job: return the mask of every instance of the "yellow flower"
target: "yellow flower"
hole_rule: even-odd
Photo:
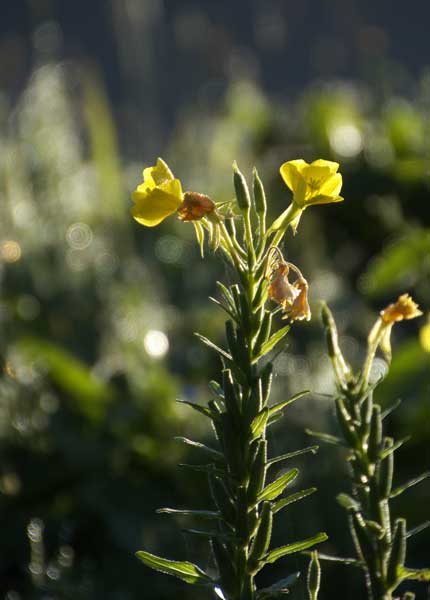
[[[398,297],[396,302],[389,304],[387,307],[380,311],[380,315],[374,325],[368,336],[368,355],[373,357],[378,346],[381,348],[388,362],[391,362],[391,333],[394,324],[401,321],[413,319],[423,314],[409,294],[404,294]]]
[[[284,229],[290,224],[295,234],[303,211],[309,206],[317,204],[327,204],[344,200],[340,195],[342,184],[342,175],[338,172],[339,164],[335,162],[319,159],[309,164],[302,159],[285,162],[280,168],[280,173],[284,181],[293,193],[293,203],[275,222],[272,226],[271,230]]]
[[[185,221],[200,221],[204,216],[217,223],[216,204],[207,196],[194,192],[182,192],[181,182],[174,177],[169,167],[162,159],[158,158],[156,166],[144,169],[143,174],[144,181],[137,188],[133,195],[134,205],[131,211],[134,219],[145,226],[152,227],[157,225],[169,216],[177,212],[180,220]]]
[[[293,193],[293,202],[302,209],[314,204],[325,204],[344,200],[339,194],[342,186],[342,177],[340,173],[337,173],[339,167],[338,163],[321,159],[315,161],[310,164],[301,159],[289,161],[283,164],[280,168],[281,175],[287,185]]]
[[[399,321],[412,319],[422,315],[423,314],[421,310],[419,310],[418,306],[408,294],[402,294],[396,302],[391,304],[381,311],[380,315],[384,324],[389,325]]]
[[[183,199],[182,187],[180,180],[175,179],[171,171],[165,162],[159,157],[156,166],[146,168],[143,172],[143,183],[138,186],[132,197],[135,204],[132,209],[132,214],[135,220],[141,224],[150,227],[156,226],[167,217],[176,212],[182,203]]]

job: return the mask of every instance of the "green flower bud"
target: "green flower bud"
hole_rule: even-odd
[[[233,163],[234,175],[234,184],[236,195],[237,202],[239,207],[243,211],[250,211],[251,201],[249,192],[245,178],[239,170],[236,162]]]

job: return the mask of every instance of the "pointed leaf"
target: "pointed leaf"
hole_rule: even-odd
[[[271,416],[284,408],[295,401],[306,395],[310,393],[310,391],[306,390],[299,393],[284,401],[278,403],[270,407],[269,408],[269,416]]]
[[[417,477],[400,486],[393,490],[393,491],[390,495],[391,498],[394,498],[398,496],[411,487],[419,483],[429,477],[430,477],[430,471],[428,471]]]
[[[202,414],[210,418],[210,419],[214,419],[215,417],[211,410],[207,407],[196,404],[190,401],[179,399],[175,400],[179,403],[189,406],[201,414]]]
[[[184,562],[174,561],[162,558],[145,551],[138,551],[136,555],[145,565],[155,570],[177,577],[190,584],[206,584],[211,583],[212,579],[197,566],[189,562]]]
[[[224,457],[222,453],[201,443],[182,436],[178,436],[173,439],[182,442],[188,445],[196,448],[210,455],[216,460],[220,461],[224,461]]]
[[[230,361],[232,360],[232,359],[231,355],[221,348],[219,347],[210,340],[204,336],[198,333],[195,333],[195,336],[206,345],[210,348],[214,350],[222,356]]]
[[[298,476],[299,472],[298,468],[295,468],[288,471],[278,478],[273,482],[265,487],[259,495],[258,498],[258,502],[265,500],[273,500],[280,495],[289,484]]]
[[[193,535],[200,537],[211,538],[228,539],[232,539],[233,537],[232,535],[218,530],[202,530],[191,528],[182,528],[181,531],[188,534]]]
[[[400,440],[399,440],[381,452],[380,453],[380,457],[381,459],[385,459],[388,455],[392,453],[399,448],[405,443],[409,441],[411,438],[411,436],[408,436],[404,438]]]
[[[289,324],[279,330],[274,334],[263,344],[259,353],[256,358],[254,358],[253,362],[256,362],[266,354],[272,350],[286,335],[290,328]]]
[[[402,402],[402,398],[398,398],[395,402],[381,413],[381,418],[383,419],[387,418],[390,414],[400,406]]]
[[[323,554],[319,552],[318,553],[318,557],[319,559],[328,561],[337,562],[358,567],[362,567],[362,563],[358,560],[354,558],[346,558]],[[311,554],[310,552],[306,552],[303,554]]]
[[[319,432],[308,429],[306,429],[305,432],[309,435],[327,443],[332,444],[339,446],[344,446],[344,445],[343,441],[339,438],[330,434],[322,433],[324,432]]]
[[[407,533],[406,537],[409,538],[423,531],[429,527],[430,527],[430,520],[425,522],[424,522],[407,532]]]
[[[276,502],[273,506],[272,510],[274,514],[276,513],[285,507],[310,495],[317,491],[317,487],[314,487],[299,491],[284,498]]]
[[[258,414],[252,422],[251,427],[252,439],[260,437],[264,430],[269,416],[269,409],[266,407]]]
[[[278,456],[268,460],[266,465],[269,466],[284,460],[286,460],[303,454],[308,453],[316,454],[320,446],[314,445],[295,451]]]
[[[166,508],[162,508],[155,511],[159,514],[164,514],[183,517],[182,516],[195,518],[207,520],[221,520],[222,518],[219,512],[216,511],[200,510],[180,509]]]
[[[193,221],[193,223],[195,230],[197,241],[199,245],[200,250],[201,258],[204,258],[204,230],[202,224],[198,221]]]
[[[289,544],[275,549],[268,553],[265,559],[265,563],[273,563],[284,556],[295,553],[300,552],[309,548],[319,543],[326,541],[328,537],[326,533],[321,532],[310,538]]]

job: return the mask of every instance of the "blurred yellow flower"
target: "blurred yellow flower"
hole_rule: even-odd
[[[136,221],[143,225],[150,227],[156,226],[167,217],[176,212],[182,203],[183,199],[182,187],[180,180],[175,179],[170,169],[162,159],[158,158],[156,166],[146,168],[143,172],[143,182],[137,188],[132,197],[135,204],[132,209],[132,215]]]
[[[430,353],[430,312],[427,316],[427,321],[425,325],[420,329],[420,340],[422,348],[427,352]]]
[[[368,337],[368,343],[369,349],[368,354],[373,356],[379,345],[389,363],[391,360],[391,333],[394,324],[401,321],[413,319],[423,314],[410,295],[405,293],[400,296],[397,301],[388,305],[387,307],[380,311],[380,315],[371,330]]]
[[[398,298],[396,302],[389,305],[384,309],[380,313],[383,324],[390,325],[399,321],[412,319],[423,315],[422,311],[418,309],[418,304],[414,302],[410,295],[404,294]]]

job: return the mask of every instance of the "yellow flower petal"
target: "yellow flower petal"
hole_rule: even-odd
[[[291,191],[295,191],[301,179],[301,171],[308,165],[304,160],[298,159],[287,162],[281,165],[280,170],[281,175],[287,185]]]
[[[335,173],[328,178],[321,186],[319,191],[321,195],[334,196],[338,196],[341,190],[342,186],[342,175],[339,173]]]
[[[156,166],[148,167],[143,170],[144,185],[151,189],[155,188],[157,186],[161,185],[167,181],[175,179],[174,178],[173,174],[167,164],[160,158],[158,158]]]
[[[304,178],[310,189],[317,189],[328,179],[332,176],[329,166],[316,165],[312,164],[311,165],[307,165],[307,167],[303,169],[302,174]]]
[[[182,190],[180,180],[174,179],[167,181],[162,185],[152,189],[140,190],[141,186],[134,192],[133,197],[135,204],[132,210],[132,214],[136,221],[143,225],[151,227],[156,226],[167,217],[176,212],[182,201]]]
[[[339,168],[339,163],[333,161],[329,161],[322,159],[317,159],[311,163],[311,166],[326,167],[328,167],[331,173],[333,173],[333,174],[337,172]]]

